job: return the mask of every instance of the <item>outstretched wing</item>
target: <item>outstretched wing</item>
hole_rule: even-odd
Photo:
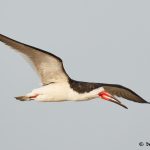
[[[104,83],[103,88],[112,95],[119,97],[121,97],[129,100],[132,101],[140,103],[149,103],[146,101],[141,97],[133,91],[132,90],[120,85],[110,84],[105,84]]]
[[[12,48],[25,55],[32,63],[35,67],[36,70],[40,77],[43,84],[44,85],[46,85],[52,82],[65,82],[68,80],[68,76],[64,69],[62,60],[58,57],[53,54],[50,53],[40,49],[28,45],[14,40],[1,34],[0,35],[0,41],[4,43]]]

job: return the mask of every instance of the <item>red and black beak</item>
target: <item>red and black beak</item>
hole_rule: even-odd
[[[101,92],[98,94],[102,99],[112,102],[121,106],[127,109],[129,109],[124,105],[116,98],[107,92],[103,91],[104,92]]]

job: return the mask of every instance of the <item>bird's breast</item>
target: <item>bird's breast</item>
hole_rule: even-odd
[[[102,87],[95,89],[89,92],[80,93],[76,91],[72,88],[71,88],[69,84],[65,82],[66,83],[53,83],[34,90],[35,93],[39,94],[38,100],[39,99],[41,101],[57,101],[66,100],[70,101],[85,100],[96,98],[98,97],[98,93],[104,90]]]

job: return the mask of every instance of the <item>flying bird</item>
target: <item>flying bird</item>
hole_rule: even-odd
[[[150,103],[146,101],[140,96],[130,89],[125,87],[121,85],[114,84],[98,83],[83,82],[74,80],[73,79],[69,77],[64,68],[62,59],[55,55],[46,51],[40,49],[23,43],[10,38],[1,34],[0,35],[0,41],[4,43],[25,56],[31,63],[34,67],[38,74],[40,78],[42,83],[41,87],[33,90],[29,93],[24,96],[22,96],[14,97],[18,100],[23,101],[28,101],[32,100],[44,102],[52,102],[73,101],[81,101],[90,100],[98,97],[104,100],[112,102],[117,104],[127,109],[127,107],[121,103],[121,101],[116,97],[121,97],[128,100],[139,103]]]

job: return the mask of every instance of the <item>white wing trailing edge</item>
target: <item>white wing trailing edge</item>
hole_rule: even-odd
[[[52,82],[67,82],[68,78],[68,76],[64,69],[62,60],[58,57],[53,54],[50,53],[35,47],[30,46],[28,45],[14,40],[1,34],[0,35],[0,41],[11,47],[16,50],[16,51],[21,53],[25,55],[33,64],[35,66],[36,70],[40,77],[43,84],[44,85],[46,85]]]

